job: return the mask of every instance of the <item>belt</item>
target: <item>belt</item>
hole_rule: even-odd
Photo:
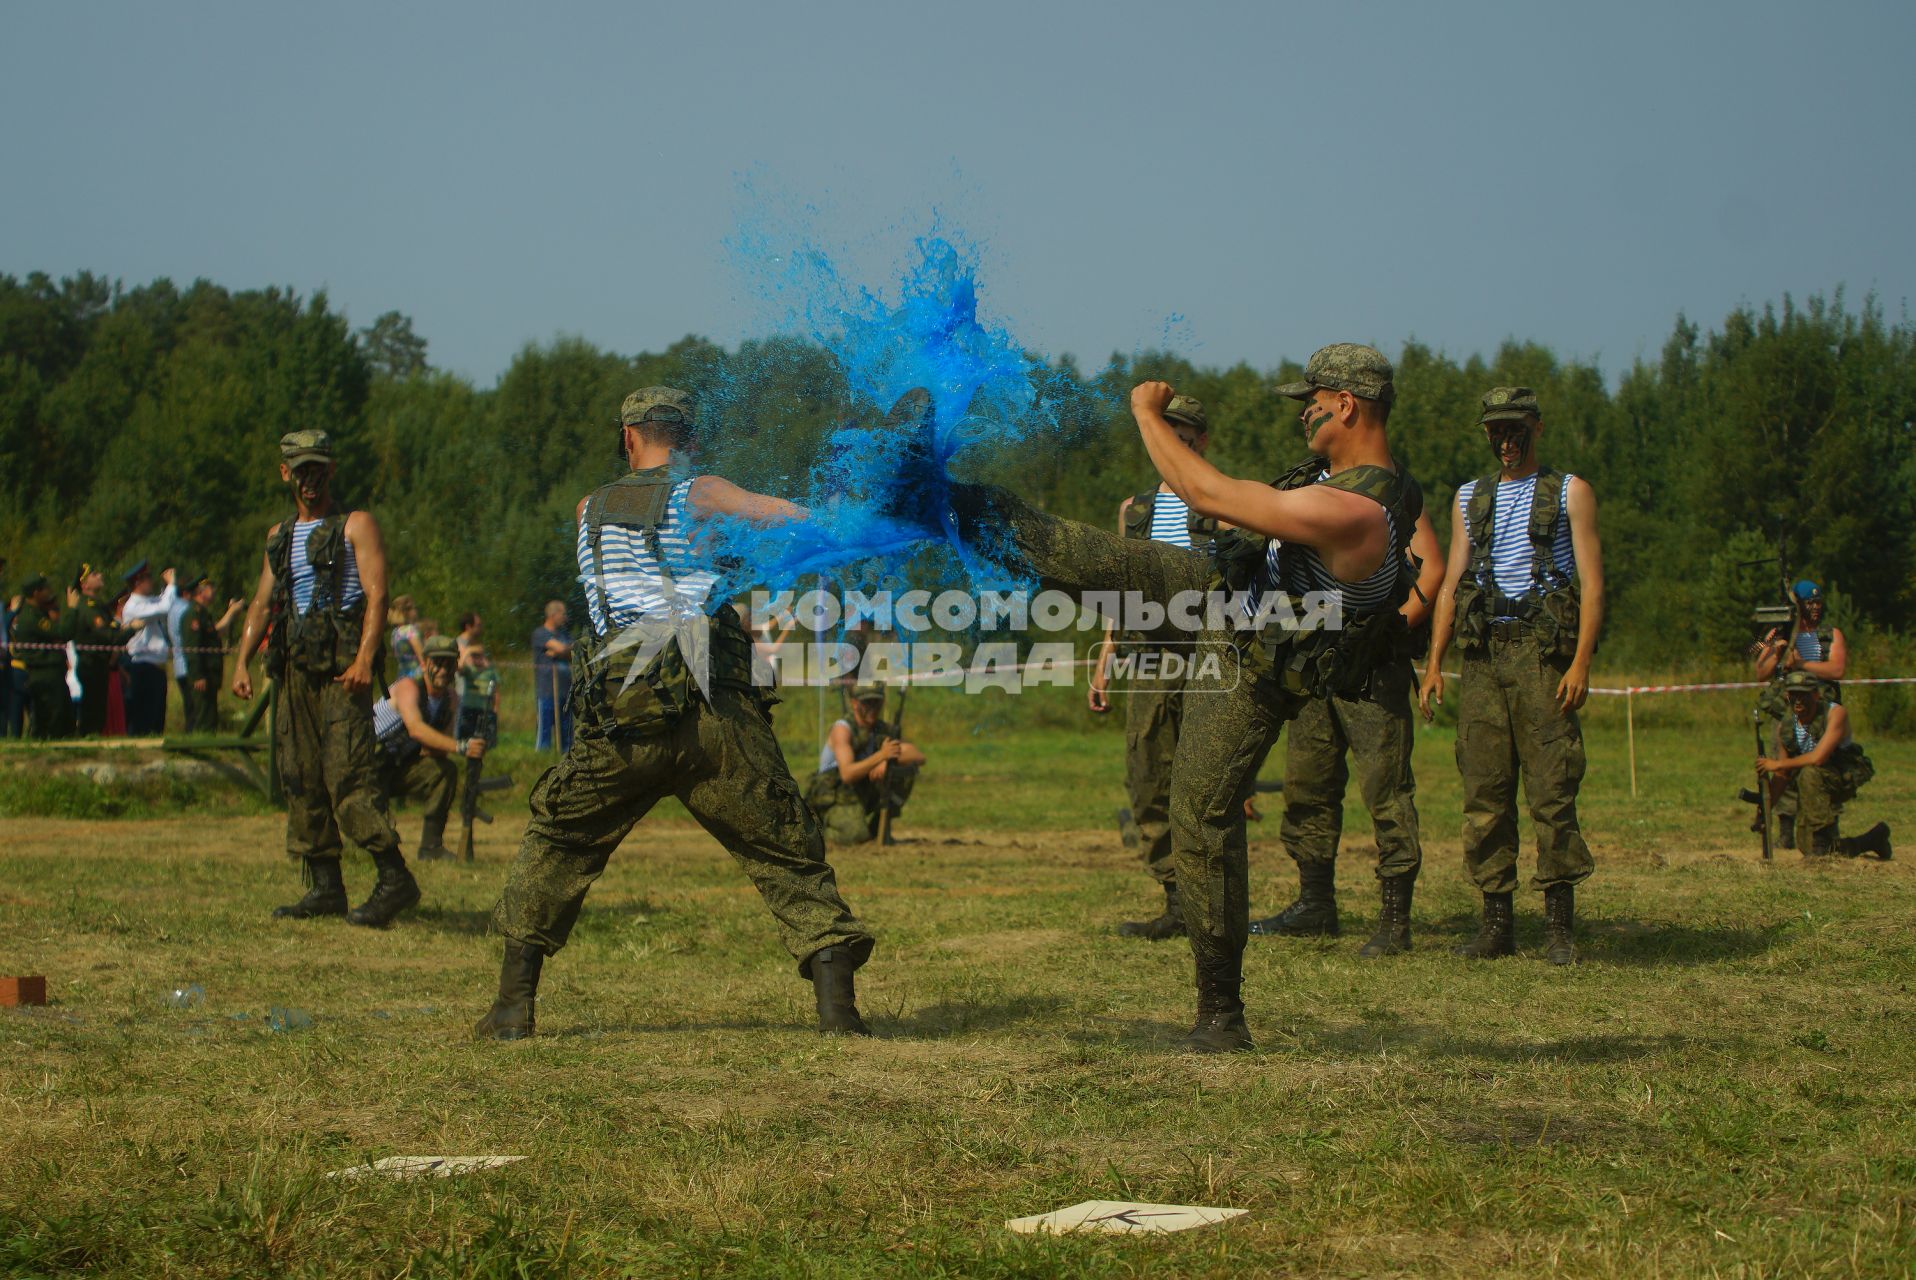
[[[1493,639],[1514,640],[1531,635],[1535,628],[1529,620],[1515,619],[1492,619],[1489,634]]]

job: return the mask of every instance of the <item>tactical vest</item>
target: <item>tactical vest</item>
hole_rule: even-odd
[[[1393,544],[1388,553],[1396,568],[1390,593],[1382,607],[1373,612],[1345,614],[1338,630],[1291,631],[1270,624],[1255,632],[1240,631],[1238,646],[1250,677],[1269,671],[1286,692],[1314,698],[1332,696],[1355,698],[1368,696],[1376,672],[1393,662],[1409,659],[1414,641],[1401,613],[1421,564],[1408,550],[1410,537],[1424,506],[1420,486],[1403,470],[1361,464],[1323,478],[1324,460],[1312,456],[1271,483],[1280,490],[1293,490],[1321,484],[1365,496],[1390,512],[1403,545]],[[1220,529],[1213,539],[1214,583],[1237,593],[1251,590],[1266,563],[1270,538],[1239,529]],[[1297,560],[1308,548],[1287,543],[1279,549],[1278,588],[1283,589],[1298,576]]]
[[[1129,539],[1150,540],[1155,507],[1160,491],[1155,488],[1133,496],[1123,518],[1123,536]],[[1192,550],[1201,553],[1208,551],[1219,529],[1217,519],[1200,515],[1187,507],[1185,524]],[[1177,639],[1191,639],[1171,627],[1167,624],[1151,635],[1134,631],[1120,631],[1118,637],[1121,651],[1135,651],[1153,640],[1160,643]]]
[[[347,559],[346,514],[336,512],[326,516],[307,534],[306,555],[313,574],[312,596],[306,613],[299,612],[293,595],[292,568],[293,539],[297,513],[284,519],[267,541],[266,556],[275,578],[270,600],[270,627],[266,673],[278,679],[288,667],[321,677],[334,677],[348,669],[357,656],[364,628],[367,599],[363,593],[350,607],[342,607]],[[384,645],[375,647],[374,674],[376,683],[383,672]]]
[[[573,694],[576,718],[583,729],[602,734],[655,732],[676,723],[701,695],[676,638],[669,639],[636,677],[628,680],[639,646],[608,652],[617,634],[601,635],[594,629],[590,638],[583,637],[572,646]],[[578,566],[586,618],[591,620],[590,594],[595,593],[603,616],[610,625],[614,612],[606,588],[601,541],[605,527],[638,531],[668,596],[675,586],[658,532],[665,522],[673,482],[667,466],[635,471],[592,492],[580,520],[586,532],[587,553]],[[706,600],[705,612],[710,621],[707,680],[712,687],[727,686],[755,692],[767,706],[776,699],[752,681],[754,645],[735,611],[725,600]],[[670,626],[670,619],[661,618],[656,625]]]
[[[1460,649],[1466,653],[1482,652],[1488,645],[1493,620],[1513,617],[1530,625],[1543,655],[1568,658],[1576,654],[1581,612],[1580,590],[1574,576],[1564,575],[1556,566],[1553,546],[1559,520],[1567,517],[1563,499],[1563,473],[1544,466],[1536,472],[1527,532],[1531,550],[1530,593],[1520,597],[1507,597],[1498,590],[1492,571],[1491,557],[1495,501],[1502,474],[1494,471],[1478,480],[1464,518],[1470,543],[1470,564],[1455,590],[1455,638]]]
[[[1839,777],[1852,794],[1874,776],[1873,765],[1853,736],[1836,749],[1824,767]],[[1826,701],[1819,706],[1818,714],[1806,728],[1815,742],[1820,743],[1827,731],[1830,704]],[[1788,747],[1795,748],[1799,745],[1794,738],[1797,722],[1792,713],[1784,724]],[[1800,754],[1793,749],[1789,754]]]

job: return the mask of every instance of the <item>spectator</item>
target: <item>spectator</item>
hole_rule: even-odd
[[[484,645],[475,641],[462,650],[457,682],[458,704],[457,736],[462,738],[483,737],[492,745],[496,742],[496,721],[500,672],[491,664]]]
[[[416,603],[411,595],[400,595],[393,600],[388,613],[388,624],[391,628],[390,639],[396,661],[396,679],[419,678],[423,670],[423,638],[418,623],[418,611]]]
[[[210,578],[194,574],[188,589],[189,606],[178,630],[184,643],[175,651],[185,658],[185,674],[180,679],[187,733],[214,733],[219,728],[218,694],[224,675],[225,632],[246,602],[230,599],[223,615],[215,619],[211,607],[216,595],[216,583]]]
[[[461,670],[465,669],[468,651],[471,647],[480,644],[483,630],[483,621],[480,615],[475,612],[467,612],[459,616],[456,640],[459,649]]]
[[[11,649],[14,618],[21,604],[21,597],[6,595],[3,576],[9,562],[0,555],[0,738],[17,738],[21,736],[25,705],[25,669],[17,664]]]
[[[543,751],[550,748],[556,735],[560,751],[569,750],[572,740],[572,721],[569,703],[571,679],[570,660],[572,641],[567,625],[567,609],[563,602],[555,600],[546,605],[544,625],[532,631],[531,646],[534,667],[535,693],[538,714],[537,749]]]
[[[127,658],[124,663],[126,732],[129,737],[157,736],[164,733],[166,713],[166,691],[171,652],[168,636],[168,619],[178,601],[174,568],[163,570],[164,590],[155,595],[148,563],[143,560],[124,576],[132,591],[120,610],[121,623],[135,630],[126,647]]]

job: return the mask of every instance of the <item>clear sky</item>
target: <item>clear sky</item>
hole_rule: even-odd
[[[1912,3],[1182,3],[1084,2],[537,4],[13,3],[0,4],[0,272],[73,274],[325,290],[357,326],[392,308],[411,314],[435,362],[489,386],[523,343],[570,332],[617,351],[655,349],[691,331],[732,344],[762,323],[724,240],[758,206],[817,208],[811,225],[873,283],[889,281],[934,209],[984,247],[984,308],[1034,348],[1087,361],[1172,340],[1198,363],[1271,365],[1332,340],[1370,340],[1392,351],[1410,336],[1461,357],[1517,335],[1617,371],[1661,346],[1679,309],[1709,326],[1733,306],[1847,286],[1853,301],[1873,289],[1896,316],[1916,285]]]

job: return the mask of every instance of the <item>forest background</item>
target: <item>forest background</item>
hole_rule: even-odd
[[[8,590],[36,571],[70,581],[81,560],[106,566],[111,583],[135,558],[208,569],[228,596],[250,592],[266,528],[290,508],[276,470],[278,437],[292,428],[326,429],[337,443],[340,497],[377,514],[386,533],[394,584],[449,630],[458,612],[480,611],[496,652],[520,649],[546,600],[571,593],[570,521],[578,498],[616,473],[613,426],[621,398],[635,386],[666,382],[724,394],[725,420],[705,459],[711,468],[772,492],[800,494],[827,432],[884,407],[855,404],[831,356],[795,338],[748,342],[731,351],[692,335],[657,353],[615,354],[572,336],[525,346],[490,390],[431,367],[426,340],[396,311],[356,331],[322,293],[159,282],[132,288],[88,274],[56,280],[0,275],[0,554],[10,559]],[[1823,581],[1852,644],[1852,674],[1883,674],[1916,649],[1916,328],[1869,298],[1852,308],[1841,291],[1735,310],[1709,331],[1679,315],[1657,359],[1639,359],[1617,377],[1528,340],[1460,360],[1413,340],[1398,351],[1392,449],[1421,481],[1446,546],[1452,494],[1494,463],[1476,422],[1479,396],[1493,384],[1534,386],[1544,409],[1543,459],[1589,478],[1599,496],[1611,609],[1599,666],[1668,674],[1734,671],[1748,642],[1751,607],[1776,597],[1778,547],[1787,549],[1789,573]],[[1063,515],[1111,526],[1120,499],[1154,480],[1125,405],[1129,386],[1159,377],[1204,400],[1213,424],[1211,459],[1233,475],[1277,475],[1303,454],[1300,431],[1270,385],[1297,372],[1302,352],[1269,369],[1200,367],[1173,353],[1118,355],[1093,374],[1066,355],[1034,370],[1058,425],[1040,442],[977,460],[974,469]],[[1913,720],[1897,696],[1879,701],[1877,720]]]

